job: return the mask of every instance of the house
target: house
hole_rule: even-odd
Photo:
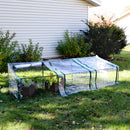
[[[114,20],[114,23],[120,27],[125,29],[125,33],[127,37],[127,43],[129,43],[130,45],[130,10],[128,10],[119,17]]]
[[[89,7],[95,7],[100,5],[100,0],[0,0],[0,28],[4,31],[9,29],[11,33],[15,32],[16,34],[15,41],[16,39],[20,43],[28,44],[29,43],[29,39],[32,39],[33,43],[35,43],[39,42],[40,46],[44,47],[43,54],[43,58],[59,57],[57,56],[59,56],[56,50],[56,46],[58,45],[58,41],[63,39],[65,30],[68,30],[72,32],[77,32],[82,29],[86,27],[82,20],[88,19],[88,15]]]

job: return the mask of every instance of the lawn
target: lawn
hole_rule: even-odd
[[[126,46],[128,47],[124,48],[120,55],[115,55],[115,59],[112,62],[119,65],[120,69],[119,76],[119,80],[120,84],[112,86],[105,87],[97,90],[91,90],[74,94],[67,97],[62,97],[57,93],[38,91],[36,95],[28,99],[23,99],[20,103],[9,93],[8,88],[8,74],[4,73],[0,74],[0,130],[34,130],[63,129],[84,130],[82,129],[93,130],[104,130],[102,129],[109,130],[130,130],[130,46]]]

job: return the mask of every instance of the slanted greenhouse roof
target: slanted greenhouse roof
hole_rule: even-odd
[[[118,68],[118,66],[101,58],[97,56],[93,56],[93,57],[75,58],[62,60],[46,61],[44,63],[47,67],[59,75],[63,74],[66,75],[70,74],[83,73],[93,71],[108,70],[114,68]]]
[[[66,74],[64,75],[73,74],[86,72],[90,72],[89,71],[86,67],[82,67],[79,63],[78,65],[77,62],[73,59],[64,59],[66,60],[61,60],[49,61],[45,61],[44,64],[50,69],[55,72],[59,75]]]

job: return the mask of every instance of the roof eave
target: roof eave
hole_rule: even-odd
[[[93,6],[96,7],[101,5],[101,1],[99,0],[85,0]]]
[[[130,10],[129,10],[124,13],[119,17],[113,20],[113,22],[116,22],[129,15],[130,15]]]

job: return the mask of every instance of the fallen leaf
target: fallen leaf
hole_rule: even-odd
[[[16,117],[15,119],[18,120],[20,118]]]
[[[94,113],[94,116],[97,116],[97,113]]]
[[[110,104],[108,103],[107,101],[106,105]]]
[[[123,113],[124,117],[126,114],[124,111]]]
[[[31,126],[30,130],[36,130],[36,128],[32,128]]]
[[[83,119],[82,122],[85,122],[86,120],[87,119]]]
[[[102,125],[100,125],[100,130],[102,127]]]
[[[56,124],[59,124],[59,122],[56,122]]]
[[[83,99],[81,97],[77,97],[74,99],[78,100]]]
[[[77,123],[74,121],[72,121],[72,124],[75,125]]]
[[[112,115],[109,115],[110,118]]]
[[[29,115],[30,114],[34,113],[34,111],[28,111]]]
[[[3,113],[5,113],[5,111],[0,112]]]
[[[75,108],[78,108],[78,106],[75,106]]]
[[[67,117],[71,115],[68,113],[67,113],[66,117],[67,115]]]
[[[19,122],[22,122],[22,120],[19,120]]]
[[[71,127],[71,125],[68,126]]]
[[[96,117],[98,117],[100,116],[96,113],[94,113],[95,118]]]
[[[39,119],[35,118],[33,119],[37,120]]]
[[[67,123],[69,122],[65,120],[65,121],[62,122]]]
[[[55,114],[52,114],[52,116],[55,116]]]
[[[91,98],[91,100],[95,100],[95,98]]]

